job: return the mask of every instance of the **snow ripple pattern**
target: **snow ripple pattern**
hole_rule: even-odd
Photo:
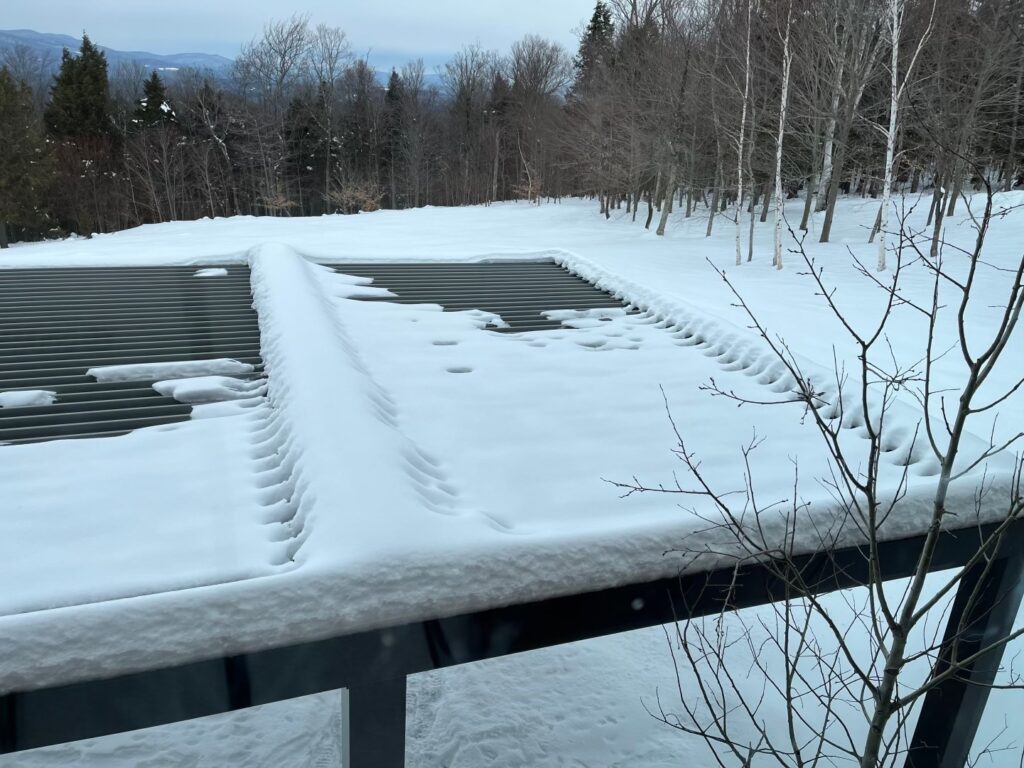
[[[615,296],[640,312],[634,321],[650,323],[671,333],[677,346],[692,348],[717,361],[724,371],[742,373],[772,393],[781,395],[794,392],[796,382],[790,372],[761,339],[753,339],[750,334],[731,331],[721,322],[698,315],[678,300],[665,297],[616,275],[571,252],[555,251],[551,256],[566,270]],[[893,466],[908,467],[914,475],[933,476],[939,472],[938,462],[930,452],[923,434],[913,427],[924,417],[908,404],[897,401],[889,404],[885,439],[882,447],[883,459]],[[867,439],[868,433],[864,408],[860,405],[859,387],[848,385],[841,388],[837,383],[835,372],[814,362],[798,359],[803,375],[810,377],[819,394],[815,408],[829,421],[840,419],[841,427]],[[877,426],[882,403],[875,397],[869,399],[868,411],[873,424]]]

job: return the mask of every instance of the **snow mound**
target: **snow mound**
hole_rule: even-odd
[[[17,391],[0,392],[0,408],[15,408],[41,406],[49,405],[56,401],[56,393],[44,390],[15,390]]]
[[[196,271],[193,275],[193,277],[205,278],[214,277],[223,277],[228,275],[228,270],[224,268],[204,268]]]
[[[250,364],[227,358],[219,358],[208,360],[160,362],[93,367],[89,369],[86,374],[101,382],[119,382],[165,380],[217,375],[238,375],[252,372],[255,368]]]
[[[153,384],[153,388],[162,395],[171,397],[180,402],[190,404],[213,403],[240,399],[248,396],[259,388],[260,383],[242,380],[225,376],[201,376],[197,377],[158,381]]]

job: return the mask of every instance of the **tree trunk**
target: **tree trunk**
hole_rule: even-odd
[[[952,180],[952,185],[948,195],[948,206],[946,212],[946,216],[953,216],[955,212],[957,201],[962,192],[962,185],[963,173],[957,173]],[[954,168],[958,167],[954,164]]]
[[[1016,77],[1013,104],[1013,113],[1009,145],[1005,167],[1005,179],[1003,187],[1004,191],[1010,191],[1016,178],[1018,166],[1016,145],[1018,140],[1019,120],[1021,101],[1022,80],[1024,80],[1024,54],[1019,54],[1019,60]]]
[[[751,68],[750,64],[752,13],[753,0],[747,0],[747,17],[745,54],[744,87],[737,155],[737,185],[735,242],[736,266],[742,264],[741,239],[742,208],[744,189],[744,153],[745,135],[751,79]]]
[[[833,166],[826,198],[825,216],[822,227],[820,242],[825,243],[829,242],[839,188],[839,181],[845,160],[847,131],[842,142],[837,149],[835,161]]]
[[[665,201],[662,207],[660,219],[656,234],[660,236],[664,236],[668,218],[672,211],[672,202],[675,189],[676,167],[674,162],[669,171],[668,179],[666,187]]]
[[[8,224],[4,221],[0,220],[0,249],[5,249],[9,247],[8,232]]]
[[[492,201],[497,201],[498,197],[498,186],[500,159],[500,141],[501,135],[500,130],[495,132],[495,150],[492,173],[492,191],[491,195]]]
[[[899,83],[899,46],[902,17],[902,0],[889,0],[891,45],[890,82],[890,109],[888,129],[886,133],[886,148],[882,197],[877,223],[878,235],[878,257],[877,268],[880,272],[886,269],[886,258],[888,210],[890,203],[900,95],[901,91]]]
[[[755,219],[753,214],[749,217],[748,230],[748,239],[747,262],[751,262],[752,260],[754,249],[754,241]]]
[[[833,170],[833,158],[835,134],[836,131],[845,62],[845,57],[841,57],[836,73],[836,77],[832,87],[832,102],[828,120],[826,126],[820,182],[815,188],[830,187]],[[817,200],[815,208],[817,212],[823,211],[828,203],[828,197]]]
[[[934,221],[933,232],[931,240],[930,255],[932,259],[938,258],[939,248],[942,224],[944,216],[943,205],[943,197],[942,188],[938,182],[934,186],[933,201],[933,207]],[[933,223],[929,220],[929,224]]]
[[[805,198],[803,212],[799,229],[802,231],[807,231],[809,227],[809,221],[818,189],[818,180],[815,175],[808,179],[805,194]]]
[[[750,179],[750,188],[752,199],[756,194],[755,189],[752,159],[755,145],[755,137],[753,131],[753,127],[755,124],[755,116],[752,108],[750,115],[751,131],[750,138],[747,143],[748,147],[746,161],[747,172]],[[748,231],[747,262],[751,262],[753,257],[754,245],[754,224],[755,218],[753,205],[751,205],[750,211]],[[737,201],[737,217],[739,217],[740,201]]]
[[[780,107],[775,164],[775,211],[774,234],[774,267],[781,270],[783,266],[781,235],[781,226],[784,213],[784,203],[782,183],[782,164],[783,144],[787,112],[788,96],[792,58],[790,50],[790,37],[792,2],[787,7],[787,14],[783,45],[783,64],[782,87],[780,98]],[[762,217],[762,221],[766,220],[767,210],[767,199]]]
[[[715,183],[709,214],[708,223],[706,231],[706,237],[710,237],[712,232],[713,223],[719,203],[720,192],[721,162],[720,155],[716,170]]]
[[[881,206],[876,213],[876,217],[869,235],[868,244],[874,243],[874,239],[880,230],[881,226],[882,211]]]

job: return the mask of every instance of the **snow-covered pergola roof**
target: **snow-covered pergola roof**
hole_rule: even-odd
[[[796,547],[810,552],[821,547],[820,528],[842,515],[825,484],[827,461],[799,406],[739,408],[700,389],[709,380],[754,400],[785,398],[791,383],[702,258],[724,268],[772,333],[784,337],[803,371],[827,387],[839,365],[853,361],[839,328],[797,270],[778,273],[756,263],[732,271],[731,242],[705,238],[703,225],[655,239],[614,221],[598,227],[584,205],[498,206],[480,210],[435,210],[315,219],[234,219],[144,227],[114,236],[14,248],[0,255],[0,269],[108,268],[187,267],[184,274],[241,281],[257,311],[263,375],[239,384],[237,370],[172,369],[158,396],[194,405],[189,419],[116,437],[0,446],[0,583],[17,585],[0,593],[1,699],[0,751],[133,728],[340,686],[386,693],[396,717],[404,710],[404,687],[383,685],[383,678],[665,621],[677,615],[672,601],[692,587],[719,606],[722,596],[704,592],[732,561],[714,527],[714,511],[699,498],[623,493],[607,480],[672,485],[677,441],[666,406],[709,481],[724,493],[744,485],[741,448],[763,438],[749,468],[761,500],[803,504]],[[550,261],[622,299],[596,311],[555,310],[539,330],[494,332],[488,312],[403,302],[417,292],[399,277],[400,263],[477,265],[506,261]],[[907,574],[929,510],[936,465],[910,437],[920,418],[914,400],[901,396],[891,410],[883,460],[882,490],[902,497],[884,532],[887,575]],[[980,520],[1002,515],[1001,493],[1011,479],[1012,459],[998,456],[956,482],[950,501],[956,525],[975,526],[975,494],[985,477]],[[875,289],[825,247],[817,249],[853,322],[870,322],[879,307]],[[889,349],[901,366],[919,358],[922,320],[902,306],[894,313]],[[819,554],[830,589],[856,583],[865,553],[854,548]],[[1003,288],[998,268],[979,276],[979,300],[969,331],[984,339]],[[934,568],[961,564],[977,533],[942,537]],[[729,604],[773,599],[758,564]],[[841,438],[854,456],[864,449],[862,414],[844,410]],[[993,265],[1016,253],[1010,223],[993,222]],[[957,387],[957,359],[949,354],[935,361],[937,387]],[[903,279],[910,296],[931,295],[930,275],[912,269]],[[1008,388],[1023,369],[1012,356],[988,384]],[[975,434],[1006,432],[993,410],[977,419]],[[145,705],[128,712],[102,705],[138,693]],[[977,457],[990,443],[970,437],[964,451]],[[854,227],[835,236],[850,245],[862,237]],[[936,333],[950,339],[956,331],[945,316]],[[1000,411],[1020,413],[1020,391]]]
[[[688,433],[721,436],[701,447],[708,478],[727,491],[743,481],[736,469],[740,448],[759,433],[767,441],[751,466],[763,495],[791,494],[795,464],[805,478],[828,471],[812,430],[793,409],[759,413],[710,399],[695,384],[728,376],[731,388],[754,395],[787,390],[786,374],[750,334],[688,309],[566,252],[541,254],[618,296],[633,308],[557,311],[565,329],[499,335],[483,329],[494,318],[480,311],[444,312],[436,305],[351,300],[383,295],[364,277],[317,265],[285,245],[266,244],[247,253],[266,373],[266,395],[196,406],[191,421],[108,439],[0,447],[7,504],[0,579],[21,586],[0,596],[0,628],[7,650],[0,662],[0,689],[25,689],[206,658],[671,576],[680,571],[680,559],[665,552],[676,547],[715,549],[719,543],[702,508],[683,509],[657,493],[626,498],[610,482],[636,476],[664,482],[677,468],[665,402]],[[910,431],[885,456],[894,483],[909,462],[909,488],[888,536],[913,535],[927,516],[932,461],[910,450]],[[825,490],[801,489],[808,515],[828,516],[835,505]],[[972,506],[977,476],[971,475],[956,502]],[[688,567],[711,569],[722,562],[709,555]],[[845,439],[860,440],[854,416]]]

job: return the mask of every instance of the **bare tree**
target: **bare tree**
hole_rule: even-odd
[[[792,60],[792,53],[790,49],[790,37],[792,17],[792,0],[786,5],[786,17],[782,34],[783,54],[782,82],[780,99],[778,128],[776,142],[775,171],[775,201],[774,246],[773,264],[778,269],[783,269],[782,245],[782,220],[784,216],[784,203],[782,177],[783,143],[785,132]]]
[[[0,67],[5,67],[15,82],[23,83],[29,88],[37,114],[41,118],[46,102],[46,98],[52,75],[58,64],[57,59],[48,53],[40,54],[22,43],[0,51]]]
[[[552,173],[554,165],[549,159],[560,123],[562,98],[571,78],[571,66],[569,58],[560,45],[534,35],[529,35],[512,45],[507,70],[511,89],[510,94],[511,107],[508,117],[520,160],[525,185],[522,189],[522,196],[538,203],[544,190],[544,179]]]
[[[835,152],[826,152],[825,158],[827,174],[829,178],[826,196],[819,199],[819,206],[826,212],[819,241],[829,242],[840,185],[840,181],[850,149],[850,138],[866,88],[875,74],[882,48],[883,37],[877,0],[856,0],[843,5],[845,12],[842,17],[844,32],[842,49],[843,61],[840,65],[841,70],[842,94],[839,100],[834,102],[837,106],[835,129]]]
[[[933,0],[931,14],[903,75],[899,74],[899,58],[900,38],[906,6],[906,0],[888,0],[888,29],[890,37],[891,54],[890,61],[890,95],[888,128],[884,130],[886,141],[886,150],[882,191],[882,199],[878,221],[878,232],[879,236],[877,269],[880,271],[886,269],[886,234],[893,179],[893,165],[897,135],[897,129],[900,103],[909,82],[920,53],[930,34],[936,4]]]
[[[864,768],[901,765],[908,751],[908,719],[929,692],[953,679],[969,679],[971,665],[1024,635],[1024,628],[1003,622],[980,637],[972,624],[1011,595],[983,588],[998,553],[1021,546],[1006,538],[1024,519],[1024,463],[1019,454],[1001,480],[974,471],[1024,442],[1019,423],[982,445],[968,443],[967,424],[997,407],[1024,385],[1021,379],[1000,392],[986,392],[983,386],[1013,343],[1024,304],[1024,254],[1008,266],[988,263],[983,253],[992,219],[1007,212],[995,208],[992,187],[986,187],[980,211],[972,211],[976,240],[953,261],[927,255],[903,214],[891,277],[883,282],[862,264],[859,274],[883,292],[884,306],[865,330],[843,312],[821,268],[800,245],[796,250],[827,310],[845,330],[857,353],[854,370],[838,362],[829,383],[807,370],[783,340],[773,335],[724,272],[720,274],[790,388],[779,399],[754,399],[711,380],[707,393],[746,405],[797,407],[816,429],[829,459],[828,475],[815,479],[834,499],[833,514],[811,513],[801,498],[798,466],[790,499],[761,501],[752,458],[761,442],[756,436],[742,451],[743,490],[733,495],[711,485],[690,440],[676,427],[677,449],[687,479],[664,485],[617,483],[628,493],[670,493],[708,501],[711,512],[695,510],[715,531],[716,547],[685,551],[687,558],[717,558],[733,565],[737,580],[745,565],[759,563],[782,585],[777,603],[760,622],[759,644],[749,646],[755,678],[742,678],[725,658],[733,645],[753,643],[750,625],[726,619],[729,597],[720,616],[676,627],[677,660],[697,684],[679,691],[683,714],[671,714],[660,702],[653,714],[674,727],[705,739],[721,764],[747,766],[762,756],[784,766],[808,766],[845,758]],[[815,549],[824,556],[851,542],[865,547],[866,597],[842,624],[798,557]],[[914,526],[924,536],[908,581],[895,589],[885,586],[881,542],[907,524],[899,520],[909,493],[910,467],[918,461],[931,462],[927,512]],[[987,268],[1010,272],[998,319],[981,337],[964,319],[981,297],[973,295],[978,272]],[[898,307],[928,319],[920,363],[900,363],[893,354],[887,339]],[[948,349],[936,331],[945,312],[956,317],[956,346],[967,371],[956,390],[939,392],[934,367]],[[934,570],[943,529],[963,528],[971,549],[963,565],[925,582]],[[924,303],[903,291],[903,275],[912,266],[932,273],[932,299]],[[949,597],[958,589],[965,597],[960,620],[941,635],[941,618]],[[915,428],[898,393],[913,391],[920,407]],[[781,723],[769,722],[764,711],[770,701],[779,702]],[[861,440],[845,441],[842,433],[854,426],[862,432]],[[942,300],[946,288],[959,296],[949,308]],[[1014,673],[1006,686],[1024,688],[1024,679]],[[974,497],[974,512],[956,505]]]
[[[345,34],[341,29],[320,24],[311,32],[306,53],[309,71],[313,78],[316,93],[315,108],[311,110],[312,119],[316,122],[321,135],[330,147],[336,140],[336,118],[339,80],[351,58],[350,48]],[[333,155],[328,149],[323,169],[323,197],[325,201],[330,199],[333,192],[332,181],[335,177],[332,159]]]
[[[742,95],[742,107],[739,120],[739,125],[737,149],[737,182],[735,245],[737,266],[742,263],[741,233],[742,227],[742,207],[744,196],[744,160],[745,138],[751,86],[751,63],[750,59],[753,5],[753,0],[746,0],[746,15],[744,57],[744,83]]]

